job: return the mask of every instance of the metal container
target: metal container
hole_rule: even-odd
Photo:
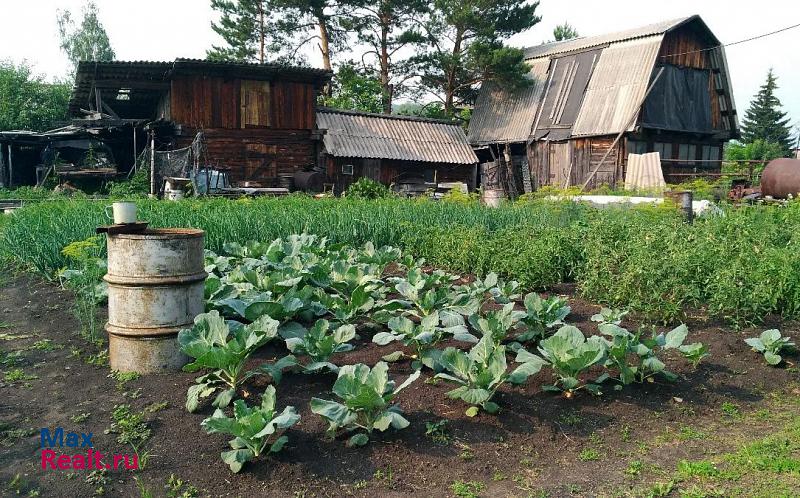
[[[294,174],[294,187],[298,190],[308,193],[318,193],[323,191],[325,178],[323,173],[318,171],[301,171]]]
[[[207,275],[204,270],[204,231],[195,229],[152,229],[140,233],[108,234],[108,271],[104,279],[108,284],[108,323],[110,367],[123,372],[154,373],[179,370],[188,360],[180,351],[176,338],[179,331],[192,325],[194,317],[204,311],[204,281]]]
[[[800,160],[796,159],[780,158],[772,161],[767,165],[762,174],[761,179],[761,191],[763,195],[772,197],[778,199],[782,199],[786,198],[790,195],[797,197],[800,193]]]
[[[482,199],[485,205],[491,207],[499,207],[502,201],[506,199],[505,192],[501,189],[493,189],[487,188],[483,190]]]
[[[277,178],[277,188],[285,188],[290,191],[292,191],[294,187],[294,179],[295,181],[294,173],[290,174],[279,174]]]

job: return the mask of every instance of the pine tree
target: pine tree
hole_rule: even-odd
[[[774,94],[777,87],[776,78],[771,68],[767,76],[767,80],[754,98],[745,114],[742,124],[742,141],[747,144],[760,140],[769,143],[779,144],[785,155],[788,155],[792,146],[791,131],[786,112],[781,111],[781,102]]]
[[[572,39],[577,38],[580,36],[576,29],[567,22],[564,23],[555,27],[553,33],[555,41],[563,41]]]
[[[211,0],[211,7],[222,14],[218,23],[212,23],[212,29],[223,38],[227,46],[214,46],[206,52],[209,60],[226,60],[244,62],[267,62],[269,53],[273,53],[279,50],[280,43],[274,26],[271,22],[272,12],[272,2],[268,0]]]

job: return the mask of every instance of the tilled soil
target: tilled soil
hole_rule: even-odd
[[[329,440],[325,435],[327,423],[309,410],[310,397],[330,398],[329,390],[336,376],[287,373],[277,388],[279,408],[294,404],[302,418],[287,434],[290,443],[276,456],[259,458],[234,476],[218,455],[227,449],[227,436],[206,434],[199,423],[213,411],[208,402],[194,415],[184,409],[186,390],[197,375],[186,373],[142,377],[119,387],[107,368],[88,365],[85,358],[97,351],[78,334],[79,325],[70,312],[71,294],[29,275],[10,276],[0,291],[0,334],[10,334],[0,344],[3,351],[25,350],[19,367],[37,379],[0,383],[0,495],[38,491],[41,496],[90,496],[101,488],[107,496],[141,496],[134,477],[155,496],[166,496],[170,474],[198,488],[200,496],[453,496],[452,484],[459,480],[483,484],[479,496],[597,496],[634,494],[636,483],[623,473],[629,457],[648,443],[652,449],[646,458],[662,469],[673,469],[679,459],[703,457],[711,447],[722,452],[730,443],[720,422],[722,403],[733,403],[743,412],[758,410],[768,396],[797,388],[797,369],[770,368],[742,340],[763,330],[733,331],[716,322],[691,320],[689,342],[701,341],[710,345],[711,355],[695,370],[681,358],[669,358],[668,368],[681,376],[676,383],[657,382],[614,390],[609,386],[600,398],[583,392],[570,399],[542,391],[541,386],[553,380],[547,368],[522,387],[503,387],[495,399],[502,409],[497,416],[482,413],[472,419],[464,414],[467,405],[444,396],[453,386],[442,381],[434,382],[428,370],[397,399],[411,425],[404,431],[377,433],[365,448],[346,448],[344,439]],[[106,434],[115,405],[128,404],[137,411],[165,401],[169,407],[146,416],[153,434],[141,450],[150,454],[145,469],[109,471],[107,480],[87,478],[89,470],[41,470],[39,429],[61,427],[68,431],[93,433],[94,448],[105,453],[132,453],[130,447],[117,442],[115,434]],[[354,351],[333,357],[334,363],[374,363],[397,346],[377,346],[364,337]],[[588,318],[600,308],[572,296],[572,312],[567,320],[589,334],[597,329]],[[286,355],[286,349],[274,342],[259,352],[254,365]],[[391,375],[400,382],[412,371],[409,361],[391,364]],[[267,379],[259,379],[244,389],[250,403],[255,403]],[[797,323],[770,323],[800,342]],[[426,424],[446,420],[441,438],[426,434]],[[30,348],[44,338],[64,348],[49,351]],[[699,428],[697,437],[680,437],[688,429]],[[558,291],[573,296],[575,290],[565,285]],[[63,448],[69,455],[86,449]]]

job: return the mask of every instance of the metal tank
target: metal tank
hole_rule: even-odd
[[[181,329],[191,327],[194,317],[204,311],[204,281],[207,275],[204,269],[204,231],[195,229],[151,229],[140,233],[108,234],[108,271],[104,279],[108,284],[108,321],[106,328],[109,335],[109,363],[113,370],[146,374],[179,370],[188,360],[179,350],[177,335]]]
[[[782,158],[771,160],[764,170],[761,177],[761,191],[763,195],[779,199],[787,198],[790,195],[797,197],[800,195],[800,160],[796,159]]]

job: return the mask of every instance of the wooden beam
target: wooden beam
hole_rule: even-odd
[[[114,80],[97,80],[93,82],[95,88],[118,90],[123,88],[135,90],[170,90],[170,82],[146,81]]]

